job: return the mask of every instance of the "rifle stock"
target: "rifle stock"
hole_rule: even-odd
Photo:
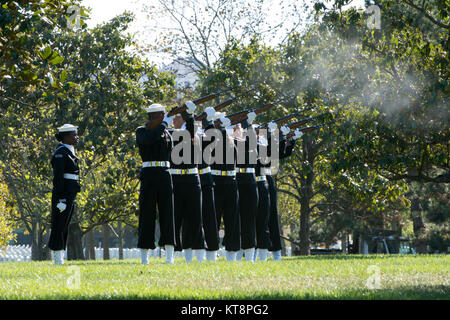
[[[243,115],[234,117],[234,120],[231,119],[229,115],[228,119],[229,117],[231,121],[231,125],[232,125],[243,122],[244,121],[248,119],[248,115],[250,112],[254,112],[255,114],[259,114],[268,110],[275,106],[275,103],[268,103],[270,104],[263,105],[263,106],[256,109],[251,109],[241,112],[239,112]]]
[[[220,95],[222,93],[216,93],[201,97],[192,101],[194,104],[199,105],[209,101]],[[183,105],[172,108],[168,113],[168,116],[173,116],[179,114],[183,112],[188,108],[184,102]]]
[[[299,129],[296,129],[304,133],[310,132],[315,130],[319,128],[319,126],[312,126],[303,128]],[[288,139],[294,136],[295,133],[293,132],[289,132],[286,136],[287,140]]]
[[[271,121],[275,123],[278,125],[281,125],[290,120],[296,116],[296,113],[285,116],[281,118]],[[266,128],[268,125],[268,123],[261,125],[258,129]]]
[[[215,106],[214,108],[216,112],[221,110],[228,106],[234,102],[241,97],[256,89],[257,88],[252,88],[254,89],[250,89],[241,94],[227,100]],[[202,120],[208,115],[204,112],[201,113],[201,114],[195,117],[195,120],[198,121]],[[217,124],[217,121],[214,123]]]
[[[300,127],[300,126],[305,124],[309,121],[313,119],[313,117],[309,118],[306,119],[302,120],[301,120],[297,122],[292,123],[287,125],[290,129],[294,129]]]
[[[229,99],[215,106],[214,109],[217,111],[219,111],[224,108],[231,104],[236,100],[237,100],[237,97],[235,97],[230,99]],[[207,115],[205,112],[202,112],[201,114],[195,117],[196,122],[197,121],[200,121],[204,119]]]

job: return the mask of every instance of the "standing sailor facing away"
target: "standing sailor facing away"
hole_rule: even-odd
[[[67,244],[68,228],[74,209],[74,202],[76,195],[80,190],[79,177],[79,160],[75,154],[75,146],[79,143],[79,138],[77,132],[77,127],[70,124],[66,124],[57,129],[60,131],[56,135],[56,139],[60,142],[51,159],[54,174],[52,194],[51,229],[48,246],[54,253],[54,264],[64,264],[64,253]]]
[[[158,245],[165,248],[166,259],[166,263],[173,263],[174,257],[175,234],[174,223],[174,211],[172,177],[169,171],[170,163],[169,164],[170,155],[173,145],[172,138],[166,129],[171,123],[174,117],[168,117],[165,113],[165,107],[158,104],[153,104],[146,109],[149,119],[146,125],[136,129],[136,140],[143,163],[140,175],[139,220],[138,233],[138,246],[141,250],[141,260],[142,264],[148,264],[148,249],[155,249],[155,229],[157,206],[158,206],[159,219],[161,234]]]
[[[184,146],[179,143],[185,143],[186,150],[181,150],[178,155],[174,150],[170,159],[171,163],[171,172],[173,183],[174,206],[176,251],[184,250],[185,259],[187,263],[192,262],[193,254],[200,263],[204,260],[205,252],[205,244],[204,235],[202,227],[202,193],[199,174],[195,158],[195,152],[194,148],[199,144],[198,136],[195,135],[194,122],[194,112],[197,106],[191,101],[186,101],[187,110],[175,116],[173,123],[175,128],[168,131],[172,133],[174,142],[174,146]],[[182,133],[180,132],[188,133],[189,141],[181,141],[176,133]],[[190,157],[187,153],[184,160],[184,151],[190,151]]]

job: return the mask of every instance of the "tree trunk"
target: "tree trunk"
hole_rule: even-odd
[[[347,248],[348,244],[347,233],[344,231],[343,230],[341,240],[342,254],[346,254],[348,253]]]
[[[110,229],[107,223],[102,225],[103,235],[103,259],[105,260],[109,260],[110,258],[109,245],[110,233]]]
[[[123,260],[123,236],[122,223],[120,222],[118,222],[118,244],[119,256],[119,260]]]
[[[282,256],[286,256],[287,255],[286,244],[284,238],[281,238],[281,248],[282,246],[281,252]],[[283,226],[281,223],[281,217],[279,214],[278,216],[279,234],[284,237]]]
[[[300,246],[299,251],[300,255],[310,255],[310,213],[309,200],[307,197],[303,197],[301,202],[300,219],[300,229],[299,234]]]
[[[41,243],[39,240],[39,223],[36,221],[32,221],[31,227],[32,229],[31,235],[32,240],[31,249],[31,260],[34,261],[40,261],[42,256],[41,251]]]
[[[414,244],[415,250],[416,248],[416,253],[423,254],[427,254],[427,243],[424,237],[425,230],[425,226],[423,222],[422,211],[419,198],[414,197],[411,201],[411,212],[413,223],[413,229],[415,237]]]
[[[82,240],[82,231],[77,221],[74,221],[69,224],[68,228],[67,251],[67,260],[83,260],[85,259],[83,251]]]
[[[94,229],[91,229],[86,235],[86,255],[87,259],[91,260],[95,260],[96,259],[95,254],[95,250],[94,233]]]
[[[352,238],[352,254],[357,254],[361,253],[360,246],[360,236],[359,232],[354,232]]]
[[[40,247],[42,248],[41,251],[41,259],[42,261],[47,260],[51,260],[51,251],[48,247],[47,245],[49,237],[49,233],[47,231],[44,236],[43,234],[44,230],[42,230],[42,232],[40,234]]]
[[[307,135],[303,140],[303,160],[310,165],[307,166],[308,170],[306,174],[306,179],[301,177],[301,189],[299,193],[301,195],[300,200],[301,209],[300,210],[300,229],[299,233],[300,247],[300,255],[310,255],[310,208],[310,201],[312,197],[313,192],[314,172],[314,160],[316,156],[316,152],[314,144]]]

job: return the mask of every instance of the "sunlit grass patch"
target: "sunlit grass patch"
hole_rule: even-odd
[[[174,265],[165,265],[163,259],[151,259],[148,266],[141,265],[138,260],[84,261],[68,261],[62,266],[55,266],[50,261],[42,262],[6,262],[0,264],[0,298],[5,299],[450,299],[450,259],[448,255],[401,256],[397,255],[373,255],[369,256],[317,256],[284,258],[281,262],[272,261],[251,263],[244,261],[230,263],[222,259],[214,263],[196,263],[186,264],[182,258],[176,260]]]

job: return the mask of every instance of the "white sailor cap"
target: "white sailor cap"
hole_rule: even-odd
[[[66,132],[77,131],[77,129],[78,127],[71,124],[64,124],[64,125],[58,128],[59,132]]]
[[[165,112],[165,106],[164,106],[160,104],[153,104],[151,105],[145,109],[147,113],[158,112]]]

